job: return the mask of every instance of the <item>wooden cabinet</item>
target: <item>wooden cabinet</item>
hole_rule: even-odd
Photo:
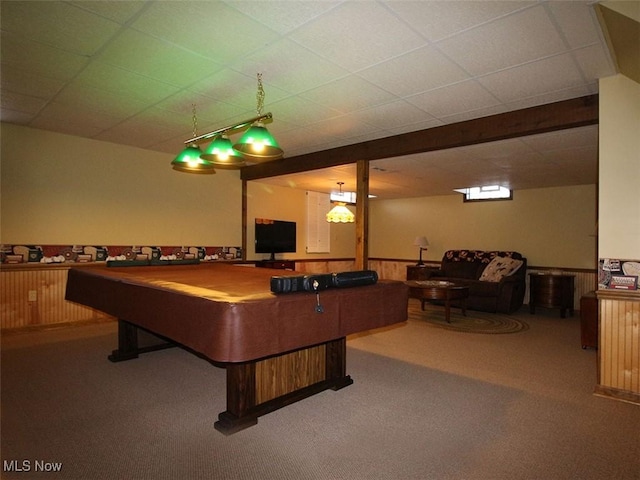
[[[408,265],[407,270],[406,279],[409,280],[417,280],[415,281],[425,280],[429,279],[429,272],[437,269],[438,268],[431,267],[424,265]]]
[[[559,308],[562,319],[566,317],[566,311],[569,310],[570,317],[574,314],[574,281],[575,275],[557,274],[547,274],[529,273],[530,283],[530,298],[529,305],[531,314],[535,314],[535,307]]]
[[[256,267],[265,268],[277,269],[288,270],[295,270],[295,261],[291,260],[265,260],[263,261],[256,262]]]

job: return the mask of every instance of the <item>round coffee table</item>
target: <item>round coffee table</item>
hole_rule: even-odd
[[[427,280],[425,281],[408,281],[404,282],[409,286],[409,297],[421,300],[421,307],[424,311],[425,302],[430,301],[440,301],[444,302],[445,310],[445,320],[450,324],[450,308],[454,300],[462,308],[462,314],[466,316],[466,300],[469,294],[469,287],[446,281],[439,281]]]

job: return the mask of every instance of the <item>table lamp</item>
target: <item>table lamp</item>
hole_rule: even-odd
[[[418,236],[420,237],[416,237],[413,244],[416,246],[418,246],[420,250],[420,254],[419,261],[417,264],[419,266],[425,265],[422,259],[422,251],[427,249],[429,245],[428,239],[424,236]]]

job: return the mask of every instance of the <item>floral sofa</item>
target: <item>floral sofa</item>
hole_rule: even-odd
[[[513,313],[523,305],[526,286],[526,276],[527,260],[519,252],[510,251],[453,250],[449,250],[444,253],[439,269],[430,269],[427,274],[429,280],[449,281],[469,287],[469,296],[467,300],[467,308],[488,312]]]

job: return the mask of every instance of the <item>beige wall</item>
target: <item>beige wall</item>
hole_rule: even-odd
[[[311,259],[334,258],[353,258],[355,254],[355,224],[330,224],[330,253],[322,253],[307,254],[305,250],[306,240],[306,191],[297,189],[281,187],[255,181],[247,184],[247,260],[267,259],[270,255],[264,254],[255,254],[254,243],[254,224],[255,218],[267,218],[297,222],[297,253],[290,253],[278,254],[277,259]]]
[[[241,183],[238,171],[220,171],[214,175],[194,175],[177,172],[170,167],[171,155],[2,123],[1,128],[1,222],[0,241],[5,244],[13,244],[202,245],[241,246]]]
[[[1,242],[8,244],[80,244],[241,245],[241,224],[242,187],[238,171],[221,171],[214,175],[188,175],[170,169],[171,155],[6,124],[2,124]],[[419,252],[412,244],[417,235],[427,235],[431,243],[425,259],[438,260],[448,248],[515,249],[526,255],[531,265],[583,268],[595,268],[595,186],[516,191],[512,202],[463,203],[458,195],[398,200],[373,200],[370,211],[370,257],[413,260]],[[253,251],[253,221],[257,217],[296,221],[298,225],[298,252],[278,257],[303,259],[350,258],[355,257],[355,224],[331,225],[331,252],[326,254],[305,254],[306,233],[305,191],[249,181],[247,213],[247,258],[251,260],[267,258]]]
[[[571,187],[519,190],[514,192],[514,199],[510,201],[463,203],[460,195],[453,195],[380,201],[373,201],[371,205],[369,246],[371,257],[413,259],[418,257],[418,248],[412,245],[416,236],[426,235],[431,245],[423,255],[423,259],[439,261],[446,250],[460,248],[502,250],[517,250],[528,258],[529,265],[553,267],[596,268],[596,185],[584,185]]]
[[[601,120],[599,138],[599,154],[600,158],[599,179],[599,258],[640,259],[640,85],[621,74],[601,79],[599,84],[600,96],[599,111]]]

